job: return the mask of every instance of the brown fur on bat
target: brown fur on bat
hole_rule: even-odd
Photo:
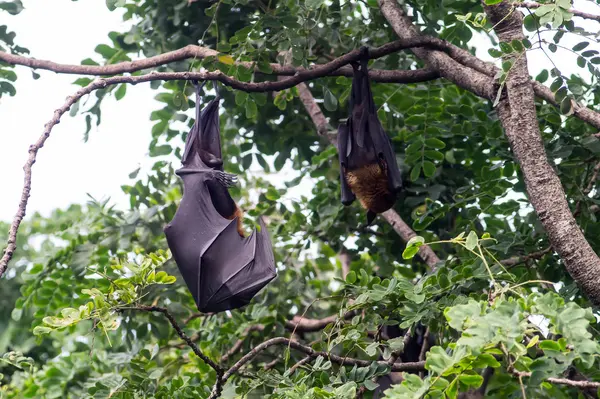
[[[243,212],[234,202],[235,206],[235,209],[233,214],[226,218],[229,220],[232,220],[237,217],[237,230],[239,234],[241,237],[245,237],[245,233],[243,227],[242,221],[243,217]]]
[[[354,170],[345,170],[345,176],[346,180],[351,190],[355,195],[365,210],[378,214],[386,211],[394,205],[396,198],[395,193],[391,192],[388,182],[387,166],[384,162],[383,165],[376,164],[370,164]]]

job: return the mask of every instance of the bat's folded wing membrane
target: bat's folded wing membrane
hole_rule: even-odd
[[[225,310],[238,308],[248,304],[253,297],[276,276],[275,264],[270,240],[264,222],[260,220],[261,231],[255,231],[248,238],[241,238],[237,231],[235,218],[218,236],[202,256],[201,263],[201,297],[199,309],[204,312],[217,312]]]
[[[197,303],[201,300],[200,283],[201,255],[208,250],[217,236],[229,225],[230,221],[224,218],[214,209],[208,189],[205,184],[204,175],[200,174],[187,174],[183,176],[184,184],[184,195],[173,219],[165,228],[165,233],[169,247],[182,276]]]

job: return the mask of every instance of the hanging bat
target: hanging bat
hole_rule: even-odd
[[[378,118],[370,86],[367,67],[368,55],[367,53],[360,64],[352,63],[354,73],[350,98],[350,114],[346,122],[340,125],[338,129],[338,150],[340,166],[341,194],[342,203],[347,206],[354,202],[357,197],[361,204],[367,211],[367,226],[373,222],[377,214],[384,212],[391,208],[395,203],[397,194],[402,187],[402,178],[391,143]]]
[[[177,265],[198,307],[201,312],[218,312],[239,308],[249,303],[254,296],[276,276],[275,264],[271,241],[263,219],[259,218],[260,231],[255,231],[248,237],[244,237],[241,222],[241,212],[227,190],[236,183],[236,176],[223,171],[218,110],[220,99],[218,95],[200,112],[200,86],[197,86],[196,121],[187,137],[181,167],[175,173],[183,179],[184,189],[183,197],[173,219],[164,229],[168,244]]]

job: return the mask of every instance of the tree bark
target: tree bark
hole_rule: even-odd
[[[600,259],[588,243],[570,211],[560,180],[548,161],[538,123],[534,99],[534,92],[530,79],[526,57],[511,55],[504,59],[514,63],[506,78],[507,98],[502,99],[498,107],[498,113],[514,155],[520,165],[529,198],[548,235],[551,245],[564,262],[566,269],[592,302],[600,305]],[[523,33],[523,14],[507,3],[501,3],[493,6],[483,6],[501,42],[526,39]]]

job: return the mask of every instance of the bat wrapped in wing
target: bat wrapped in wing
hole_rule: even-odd
[[[367,68],[368,54],[367,49],[363,48],[364,56],[360,63],[352,63],[354,72],[349,103],[350,113],[347,121],[338,127],[338,149],[340,168],[341,190],[342,203],[349,206],[357,197],[367,212],[367,225],[372,223],[377,214],[384,212],[394,206],[398,192],[402,187],[402,178],[390,140],[379,121],[371,90]]]
[[[241,221],[242,214],[227,189],[236,182],[236,176],[223,171],[218,110],[221,97],[217,96],[200,113],[200,87],[197,85],[196,120],[187,138],[182,159],[182,167],[175,172],[184,182],[184,193],[174,218],[165,228],[166,238],[176,263],[198,307],[201,312],[219,312],[241,307],[249,303],[254,296],[276,276],[276,270],[271,241],[263,220],[259,219],[260,231],[253,231],[249,237],[244,237]]]

